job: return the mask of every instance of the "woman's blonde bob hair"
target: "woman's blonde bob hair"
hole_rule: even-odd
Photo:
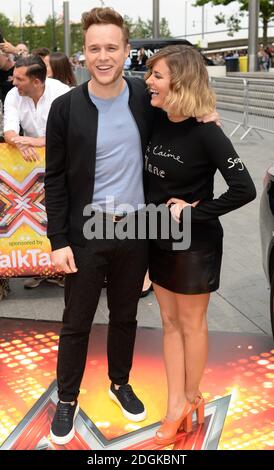
[[[201,117],[214,112],[216,102],[214,93],[209,85],[208,75],[202,55],[193,46],[179,45],[172,45],[162,49],[149,58],[147,62],[148,71],[145,77],[146,81],[152,74],[152,69],[159,60],[164,59],[170,71],[170,90],[165,102],[164,110],[177,116],[196,117]]]

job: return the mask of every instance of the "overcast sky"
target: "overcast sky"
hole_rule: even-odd
[[[197,34],[201,33],[202,27],[202,20],[201,7],[196,8],[192,6],[195,0],[160,0],[160,14],[168,19],[170,29],[173,36],[184,36],[186,23],[185,18],[187,19],[187,34]],[[152,0],[104,0],[105,5],[113,7],[122,14],[126,14],[135,20],[139,15],[143,19],[152,18]],[[29,10],[30,4],[32,4],[34,16],[37,23],[42,23],[48,16],[52,14],[52,0],[21,0],[23,19]],[[216,26],[214,22],[215,15],[220,12],[231,14],[235,13],[238,9],[238,2],[234,2],[226,7],[212,7],[210,4],[205,6],[205,31],[216,31],[225,29],[224,25]],[[101,5],[101,2],[97,0],[70,0],[70,15],[71,21],[79,22],[82,12]],[[20,0],[0,0],[0,11],[17,23],[19,22],[19,8]],[[220,39],[225,39],[226,35],[224,33],[205,35],[209,42]],[[62,15],[63,0],[54,0],[55,10],[57,16]],[[192,36],[188,38],[191,42],[199,37]],[[247,37],[247,32],[240,35],[234,37]],[[247,21],[245,20],[242,26],[247,26]]]

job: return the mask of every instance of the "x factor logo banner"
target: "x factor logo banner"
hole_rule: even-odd
[[[7,144],[0,144],[0,277],[9,277],[35,275],[47,275],[54,274],[55,270],[50,264],[50,243],[46,236],[46,228],[47,222],[45,208],[44,183],[45,148],[36,148],[40,158],[37,162],[26,162],[16,148]]]

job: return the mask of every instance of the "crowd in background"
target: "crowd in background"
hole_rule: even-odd
[[[225,65],[226,59],[231,58],[239,58],[248,55],[248,49],[240,49],[236,50],[232,50],[220,52],[210,53],[206,54],[207,59],[211,60],[213,65]],[[258,58],[258,70],[263,71],[269,71],[270,68],[274,67],[274,45],[269,45],[265,48],[262,44],[258,50],[257,56]]]

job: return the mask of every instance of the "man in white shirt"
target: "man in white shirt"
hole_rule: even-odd
[[[13,76],[13,80],[14,88],[7,94],[4,109],[4,137],[6,143],[16,146],[26,161],[35,161],[39,159],[38,155],[35,150],[35,147],[41,147],[45,146],[45,140],[46,126],[48,115],[52,102],[61,95],[69,91],[69,87],[58,80],[52,79],[46,79],[47,71],[46,67],[42,59],[38,56],[29,56],[18,59],[15,65]],[[20,129],[20,125],[24,132],[24,136],[19,135]]]
[[[46,66],[42,59],[38,56],[20,57],[16,62],[13,75],[13,80],[14,88],[7,93],[4,105],[4,136],[6,143],[16,146],[25,160],[30,162],[39,160],[39,157],[35,150],[36,147],[41,147],[45,146],[46,125],[49,111],[52,103],[56,98],[70,90],[69,86],[64,84],[58,80],[46,78],[47,72]],[[24,288],[33,288],[37,287],[45,280],[57,284],[62,288],[64,285],[63,277],[52,278],[50,277],[37,277],[26,280],[24,284]],[[20,129],[20,125],[24,132],[24,136],[19,135]]]

